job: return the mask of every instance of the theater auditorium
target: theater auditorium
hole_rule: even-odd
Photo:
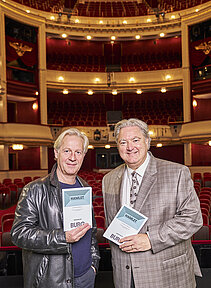
[[[55,162],[53,144],[58,135],[69,127],[75,127],[86,134],[89,139],[89,147],[79,174],[92,188],[94,212],[97,224],[97,238],[101,256],[99,271],[96,278],[96,288],[114,288],[112,278],[111,254],[109,244],[102,234],[106,230],[102,191],[102,177],[123,162],[119,155],[114,137],[114,126],[119,120],[133,118],[141,119],[149,125],[151,140],[150,152],[156,157],[183,164],[189,167],[196,192],[199,198],[203,219],[203,226],[192,238],[192,243],[204,277],[197,279],[197,288],[211,288],[211,120],[211,1],[203,0],[53,0],[0,0],[0,288],[23,288],[22,250],[12,244],[10,233],[17,203],[23,187],[28,183],[48,174]]]

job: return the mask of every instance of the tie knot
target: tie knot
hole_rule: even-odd
[[[135,172],[137,171],[134,171],[131,173],[132,177],[135,177],[137,173]]]

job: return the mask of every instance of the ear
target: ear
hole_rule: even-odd
[[[58,158],[58,152],[55,148],[54,150],[54,154],[56,161]]]
[[[149,139],[147,138],[145,138],[145,141],[147,145],[147,147],[149,147]],[[148,148],[148,149],[149,149],[150,148]]]

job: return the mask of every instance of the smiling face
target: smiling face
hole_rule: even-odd
[[[55,157],[57,160],[57,174],[59,181],[66,183],[73,184],[75,183],[75,179],[77,174],[81,167],[85,154],[83,151],[83,145],[84,143],[82,138],[78,136],[74,135],[66,135],[63,139],[60,147],[58,150],[54,150]]]
[[[142,132],[138,126],[132,126],[128,127],[125,127],[120,130],[118,138],[118,143],[117,143],[120,156],[131,169],[135,170],[141,165],[142,165],[146,158],[148,149],[148,139],[146,139],[142,133]]]

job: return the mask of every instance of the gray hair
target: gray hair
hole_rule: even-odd
[[[54,144],[54,149],[58,151],[60,149],[63,140],[66,135],[72,136],[73,135],[80,137],[83,139],[83,152],[86,153],[88,149],[89,141],[87,136],[82,132],[75,128],[69,128],[61,133],[56,140]]]
[[[114,135],[116,142],[117,143],[118,143],[118,139],[119,133],[122,128],[127,127],[135,126],[139,127],[142,133],[146,140],[147,138],[148,140],[148,149],[150,148],[150,144],[151,140],[149,133],[148,125],[144,122],[138,119],[134,118],[129,118],[131,119],[124,119],[118,122],[115,126]]]

